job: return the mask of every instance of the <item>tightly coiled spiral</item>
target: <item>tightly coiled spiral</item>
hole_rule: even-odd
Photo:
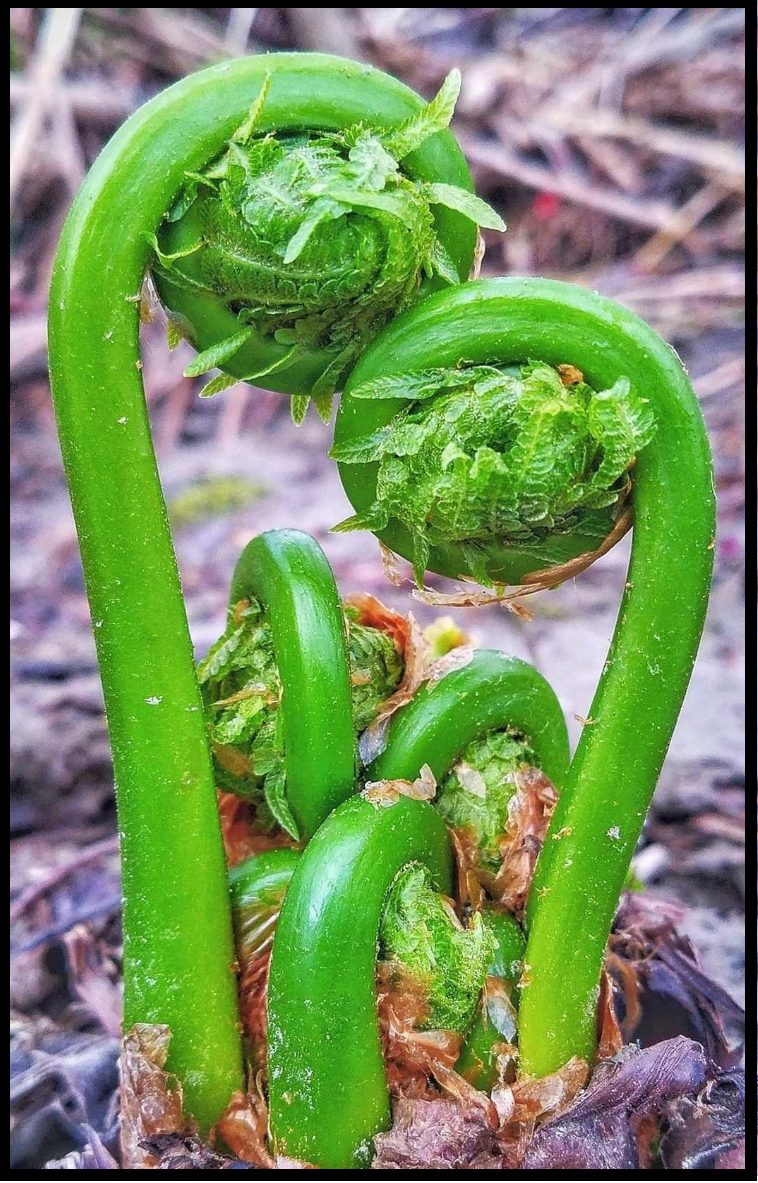
[[[222,334],[187,369],[194,376],[233,361],[256,331],[289,349],[278,363],[255,372],[228,374],[209,382],[205,394],[217,393],[240,378],[258,379],[285,365],[302,349],[326,349],[326,364],[310,390],[325,418],[342,377],[370,338],[395,314],[411,302],[424,278],[459,283],[459,274],[435,230],[432,207],[443,204],[481,225],[503,230],[503,223],[484,202],[456,185],[416,181],[402,171],[402,160],[450,122],[460,84],[459,73],[451,72],[436,98],[403,125],[380,132],[358,124],[338,131],[260,132],[270,80],[265,82],[244,124],[234,134],[224,152],[199,173],[187,173],[186,183],[155,237],[154,277],[164,302],[178,314],[180,331],[188,297],[219,301],[234,319],[223,321]],[[308,406],[307,395],[293,401],[293,416],[299,422]]]
[[[344,464],[378,462],[375,500],[366,512],[349,517],[338,529],[384,530],[392,518],[404,523],[412,535],[415,578],[421,584],[432,547],[454,542],[464,549],[472,576],[489,583],[482,543],[493,538],[507,542],[538,543],[547,537],[576,531],[600,541],[610,533],[623,510],[631,487],[629,471],[638,453],[652,438],[655,423],[649,405],[622,376],[609,390],[595,392],[574,367],[531,362],[514,370],[481,365],[380,378],[352,390],[357,399],[404,398],[411,404],[379,429],[333,448],[330,455]]]

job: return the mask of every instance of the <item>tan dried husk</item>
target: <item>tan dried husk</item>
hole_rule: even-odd
[[[454,852],[456,868],[456,897],[461,907],[479,910],[484,900],[484,890],[477,871],[478,861],[478,845],[475,835],[467,829],[451,829],[448,832]]]
[[[589,1064],[575,1056],[553,1074],[539,1078],[522,1077],[512,1084],[506,1083],[501,1079],[492,1091],[492,1101],[498,1114],[498,1141],[505,1152],[516,1161],[520,1160],[538,1122],[556,1116],[567,1109],[589,1078]]]
[[[613,951],[613,933],[605,957],[605,965],[607,970],[615,975],[618,980],[624,1005],[624,1017],[621,1023],[621,1030],[625,1040],[629,1040],[636,1029],[642,1017],[642,1009],[640,999],[640,988],[638,975],[633,963]]]
[[[433,1083],[459,1102],[479,1108],[486,1114],[488,1122],[496,1122],[496,1114],[489,1097],[473,1088],[454,1068],[464,1039],[458,1032],[442,1030],[421,1030],[428,1010],[428,997],[424,983],[413,977],[405,967],[393,962],[379,962],[377,966],[377,1000],[379,1021],[383,1044],[388,1084],[393,1095],[411,1098],[436,1099],[440,1096]]]
[[[403,659],[403,675],[399,686],[380,706],[375,718],[359,739],[359,755],[364,766],[369,766],[385,748],[391,718],[401,708],[409,703],[423,683],[428,682],[432,685],[451,672],[468,664],[473,656],[473,648],[467,644],[458,645],[436,661],[430,660],[431,645],[411,612],[405,617],[389,608],[375,597],[361,592],[350,597],[345,601],[360,612],[359,623],[371,627],[380,628],[391,635]],[[467,641],[465,634],[461,634],[462,640]]]
[[[505,584],[494,584],[489,588],[483,588],[467,581],[458,590],[449,593],[441,592],[426,586],[414,588],[411,593],[412,598],[430,606],[447,607],[470,607],[498,604],[513,614],[528,621],[533,619],[534,614],[518,601],[523,595],[531,593],[522,587],[511,589]]]
[[[412,782],[404,779],[394,779],[372,782],[367,782],[361,795],[372,804],[379,807],[385,807],[393,804],[402,796],[421,801],[429,801],[433,799],[436,793],[437,784],[434,775],[428,765],[423,765],[418,778]]]
[[[180,1081],[164,1071],[172,1035],[167,1025],[136,1024],[123,1036],[120,1061],[121,1097],[119,1122],[122,1165],[124,1169],[149,1169],[159,1166],[158,1159],[143,1148],[142,1143],[164,1134],[196,1135],[195,1123],[183,1111],[183,1096]]]
[[[472,645],[465,643],[456,646],[443,656],[439,658],[430,665],[426,681],[430,688],[443,679],[447,674],[465,667],[472,661],[475,651]]]
[[[170,1135],[194,1139],[198,1136],[195,1121],[184,1113],[182,1088],[177,1078],[164,1071],[172,1035],[167,1025],[136,1024],[125,1036],[122,1043],[120,1132],[122,1165],[124,1169],[160,1169],[160,1159],[143,1145]],[[261,1073],[250,1077],[247,1092],[237,1091],[210,1134],[209,1141],[212,1145],[219,1137],[240,1160],[262,1168],[272,1168],[275,1164],[267,1148],[268,1115]]]
[[[522,915],[531,885],[537,858],[542,847],[549,822],[557,802],[557,793],[551,782],[539,769],[528,767],[517,770],[513,775],[516,787],[509,804],[506,826],[499,842],[501,865],[496,875],[479,866],[475,840],[465,831],[457,831],[453,842],[459,866],[459,884],[461,873],[465,876],[466,895],[471,896],[470,877],[476,877],[494,900],[518,916]]]
[[[242,1161],[264,1169],[272,1169],[277,1165],[267,1148],[268,1111],[263,1091],[262,1075],[258,1073],[250,1077],[247,1093],[240,1091],[233,1095],[226,1109],[214,1128],[214,1134],[222,1139],[232,1152]]]
[[[273,936],[267,946],[255,956],[244,960],[241,969],[239,981],[239,993],[241,1021],[250,1046],[250,1056],[252,1064],[259,1070],[265,1070],[267,1045],[267,992]]]
[[[625,535],[632,525],[632,511],[627,506],[619,515],[612,528],[596,549],[582,553],[564,563],[538,569],[523,576],[521,583],[513,585],[495,582],[487,589],[462,576],[458,587],[452,592],[441,592],[427,586],[412,589],[412,597],[428,605],[447,607],[464,607],[496,604],[525,620],[533,620],[534,613],[518,601],[543,590],[553,589],[569,579],[576,577],[606,553]],[[402,582],[397,566],[397,557],[383,545],[382,551],[385,570],[395,573],[394,583]],[[627,499],[632,486],[630,482],[619,498],[621,504]],[[582,380],[572,377],[572,382]],[[568,371],[574,367],[563,367]]]
[[[357,623],[362,626],[380,630],[391,636],[399,654],[405,655],[409,637],[409,623],[407,618],[386,605],[376,597],[368,593],[354,593],[347,597],[345,602],[359,613]]]
[[[598,1006],[598,1041],[597,1056],[599,1060],[610,1059],[620,1051],[624,1044],[624,1040],[614,1006],[614,983],[605,967],[601,976]]]

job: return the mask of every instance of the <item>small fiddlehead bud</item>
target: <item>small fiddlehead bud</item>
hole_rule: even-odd
[[[164,302],[204,350],[188,370],[195,375],[220,365],[228,377],[213,380],[206,393],[213,393],[241,377],[276,383],[275,374],[317,350],[323,365],[310,390],[326,418],[334,390],[365,345],[392,316],[415,299],[423,279],[457,284],[461,277],[435,221],[434,210],[442,206],[477,224],[504,229],[500,218],[462,185],[420,180],[404,162],[450,123],[461,77],[453,70],[434,99],[405,121],[386,127],[372,126],[371,111],[353,125],[338,118],[329,126],[289,124],[269,108],[269,91],[280,82],[277,74],[268,75],[250,111],[221,154],[197,171],[192,171],[157,233],[153,274]],[[262,342],[281,347],[279,362],[266,363],[259,352]],[[300,396],[292,407],[296,419],[304,413],[308,396]],[[210,334],[201,328],[206,322],[214,327]]]
[[[538,758],[521,736],[507,731],[490,731],[470,743],[461,753],[454,767],[439,783],[434,805],[450,828],[468,833],[475,846],[479,864],[486,871],[496,874],[501,862],[500,843],[509,806],[517,787],[517,775],[522,768],[537,767]]]
[[[496,943],[477,912],[466,927],[461,924],[448,901],[430,886],[429,874],[424,867],[408,867],[398,875],[388,896],[380,926],[380,956],[403,975],[416,981],[426,1001],[423,1022],[423,1029],[465,1032],[470,1026]]]
[[[323,551],[311,537],[298,531],[280,530],[263,533],[244,548],[233,577],[227,629],[198,667],[218,787],[256,802],[256,826],[265,831],[277,823],[296,840],[309,837],[334,806],[355,790],[357,735],[372,721],[380,704],[395,690],[402,676],[403,662],[391,637],[383,630],[360,624],[355,609],[341,607],[333,575]]]

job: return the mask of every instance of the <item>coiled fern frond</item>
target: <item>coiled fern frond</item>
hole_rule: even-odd
[[[452,70],[435,99],[399,127],[378,130],[359,124],[336,130],[264,131],[268,77],[242,126],[237,129],[224,151],[199,172],[191,172],[156,236],[154,273],[163,301],[177,312],[180,332],[186,293],[216,301],[235,319],[220,322],[221,335],[186,370],[192,377],[231,363],[233,371],[210,382],[203,393],[214,394],[242,378],[259,379],[273,369],[239,373],[246,343],[256,332],[288,348],[277,368],[306,348],[324,349],[328,360],[310,391],[323,417],[328,417],[332,394],[364,346],[391,317],[411,302],[425,277],[458,284],[460,275],[435,230],[433,206],[445,205],[480,225],[504,230],[502,220],[482,201],[459,186],[414,180],[403,171],[403,160],[450,122],[460,85],[460,73]],[[310,400],[301,394],[293,402],[293,417],[300,422]]]
[[[375,499],[367,512],[349,518],[338,528],[383,530],[394,517],[412,532],[416,581],[421,582],[432,547],[453,542],[465,547],[471,574],[489,583],[481,544],[494,538],[508,542],[539,542],[549,536],[576,531],[603,539],[622,512],[631,487],[629,472],[639,451],[652,439],[655,421],[646,399],[623,376],[608,390],[596,392],[574,367],[531,362],[513,370],[479,365],[378,378],[352,390],[353,398],[406,399],[410,403],[379,430],[334,447],[330,455],[344,464],[379,462]]]

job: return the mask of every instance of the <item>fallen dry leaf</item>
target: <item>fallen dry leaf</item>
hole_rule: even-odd
[[[493,1132],[478,1110],[465,1108],[459,1104],[438,1098],[433,1100],[398,1097],[393,1104],[393,1124],[390,1131],[378,1135],[375,1140],[376,1153],[371,1170],[420,1170],[497,1169],[502,1166],[502,1155],[498,1150]]]
[[[63,937],[68,977],[73,990],[107,1033],[118,1038],[121,1032],[122,1004],[122,987],[120,979],[120,968],[112,956],[112,951],[105,942],[96,938],[86,925],[80,924],[71,929]]]
[[[638,1168],[637,1127],[640,1119],[663,1114],[667,1102],[684,1095],[697,1094],[706,1081],[708,1065],[702,1047],[684,1036],[643,1049],[627,1045],[615,1059],[599,1063],[588,1086],[568,1109],[537,1128],[523,1157],[522,1166],[527,1169],[616,1170]],[[649,1142],[649,1129],[643,1127],[645,1142]]]
[[[622,899],[609,942],[608,968],[617,978],[627,1014],[626,1021],[630,1034],[634,1030],[632,1022],[654,1006],[662,1013],[673,1004],[678,1017],[684,1009],[691,1028],[689,1033],[703,1045],[712,1060],[726,1070],[739,1063],[741,1042],[744,1037],[744,1011],[724,989],[705,974],[690,940],[677,931],[676,925],[684,913],[682,908],[649,892],[628,892]],[[736,1045],[728,1038],[724,1023],[729,1023],[737,1041]]]

